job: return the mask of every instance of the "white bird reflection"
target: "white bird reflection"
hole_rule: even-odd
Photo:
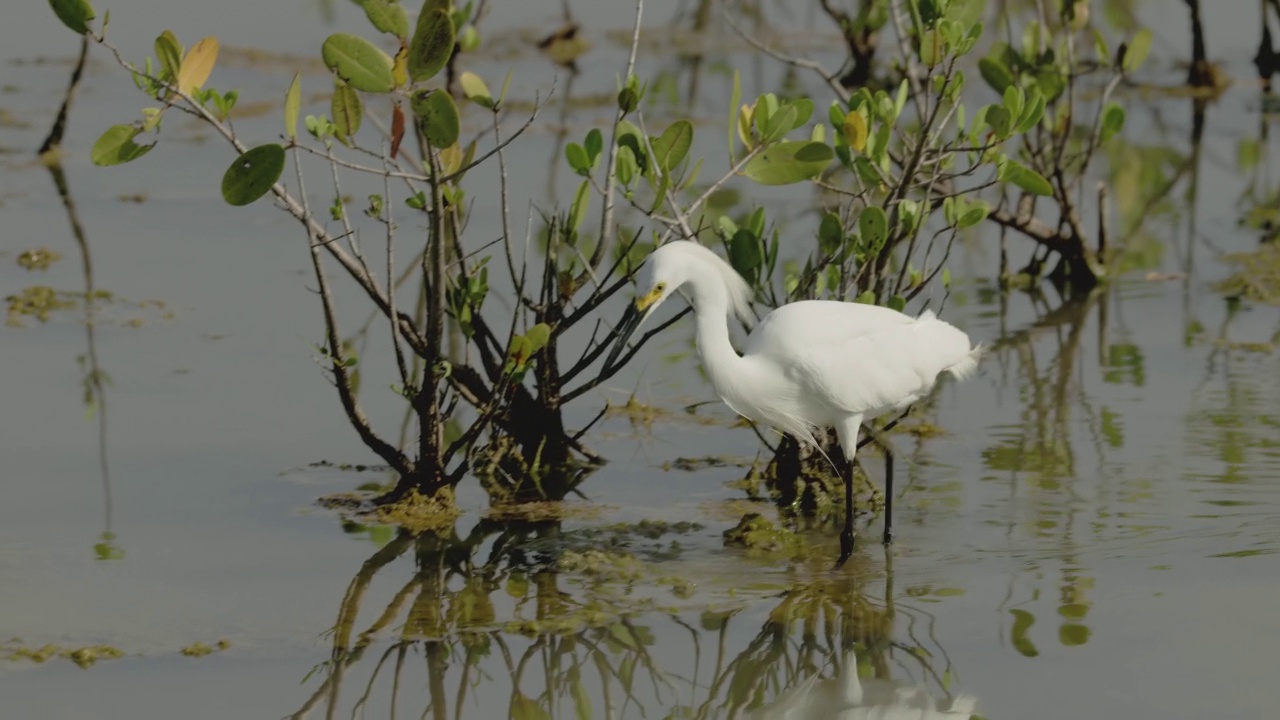
[[[850,649],[836,678],[820,679],[816,674],[783,693],[771,704],[756,709],[747,716],[753,720],[969,720],[975,711],[976,699],[963,693],[948,700],[935,699],[924,685],[877,679],[862,679],[858,678],[856,654]]]

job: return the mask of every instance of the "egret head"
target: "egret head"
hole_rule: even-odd
[[[691,244],[683,242],[672,242],[657,249],[648,257],[637,274],[637,294],[634,301],[635,309],[645,317],[652,313],[662,302],[687,281],[691,263],[681,260],[683,246]]]
[[[637,274],[637,294],[633,305],[629,306],[615,329],[617,340],[605,363],[605,367],[610,367],[621,353],[627,341],[649,315],[671,294],[687,285],[693,284],[692,297],[698,297],[697,289],[723,288],[728,309],[750,325],[754,319],[750,306],[752,292],[750,287],[734,269],[712,251],[696,242],[684,241],[672,241],[656,249],[647,259]]]

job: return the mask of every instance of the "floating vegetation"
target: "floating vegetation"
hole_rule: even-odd
[[[149,310],[158,311],[161,319],[170,320],[175,315],[167,309],[164,302],[159,300],[132,301],[121,298],[110,291],[97,290],[87,295],[82,292],[59,291],[44,285],[26,287],[18,293],[5,298],[7,304],[6,325],[13,327],[26,327],[27,320],[34,319],[42,323],[48,322],[55,311],[80,309],[87,302],[112,306],[118,309]],[[145,324],[145,318],[133,316],[117,321],[118,324],[130,327],[139,327]]]
[[[43,247],[21,251],[16,260],[17,264],[28,270],[47,270],[54,263],[62,258],[61,254],[53,250]]]
[[[1225,256],[1225,261],[1237,267],[1233,274],[1216,284],[1215,289],[1230,297],[1240,297],[1257,302],[1280,305],[1280,244],[1272,242],[1260,245],[1258,249],[1250,252],[1235,253]]]
[[[11,661],[28,661],[40,664],[56,657],[69,660],[82,668],[92,667],[97,661],[117,659],[125,655],[122,651],[112,646],[104,645],[91,645],[79,647],[65,647],[53,644],[47,644],[37,648],[26,646],[19,638],[0,643],[0,659]]]
[[[15,327],[25,327],[24,318],[34,318],[42,323],[47,322],[51,313],[57,310],[67,309],[76,307],[76,303],[72,300],[62,297],[70,293],[60,293],[49,286],[32,286],[23,289],[19,294],[7,296],[6,301],[8,305],[6,320],[7,325]]]
[[[377,504],[373,502],[375,495],[370,492],[352,492],[338,493],[322,497],[317,502],[323,507],[338,511],[345,522],[363,525],[373,524],[398,526],[412,533],[451,531],[461,513],[455,502],[452,488],[446,487],[433,496],[425,496],[412,489],[401,498],[393,502]]]
[[[230,642],[224,639],[217,641],[212,647],[200,641],[196,641],[190,645],[185,647],[180,650],[181,654],[188,657],[202,657],[217,652],[224,651],[230,647]]]

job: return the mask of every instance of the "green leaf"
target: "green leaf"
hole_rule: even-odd
[[[590,197],[590,185],[589,181],[583,181],[576,192],[574,200],[570,208],[568,223],[569,230],[576,235],[579,228],[586,213]]]
[[[117,125],[108,129],[95,143],[91,151],[91,160],[95,165],[108,166],[130,162],[146,154],[154,145],[139,145],[134,142],[134,138],[141,133],[141,129],[133,125]]]
[[[460,131],[460,121],[457,108],[450,94],[443,90],[425,90],[415,93],[411,101],[412,110],[422,123],[425,134],[431,145],[436,148],[445,148],[451,146],[457,141]]]
[[[990,212],[990,206],[984,201],[978,200],[969,204],[967,208],[962,211],[956,222],[957,229],[965,229],[977,225],[987,218]]]
[[[465,97],[483,107],[494,110],[496,104],[487,85],[482,78],[470,71],[464,71],[459,78],[459,83]]]
[[[525,337],[528,341],[530,354],[534,353],[546,346],[549,341],[551,334],[551,327],[545,323],[537,323],[525,333]]]
[[[855,297],[854,302],[862,304],[875,304],[875,295],[874,291],[868,290]]]
[[[818,240],[820,251],[825,255],[832,255],[838,252],[843,243],[843,227],[839,216],[832,212],[828,212],[823,215],[818,232]]]
[[[362,104],[358,93],[351,87],[345,83],[337,82],[331,101],[331,113],[338,139],[345,144],[350,145],[350,140],[358,131],[361,124],[363,111]]]
[[[79,34],[85,34],[88,30],[88,22],[96,18],[96,13],[87,0],[50,0],[50,5],[58,19],[68,28]]]
[[[322,48],[322,57],[326,66],[355,89],[367,92],[389,92],[395,87],[392,58],[376,46],[364,38],[346,33],[338,33],[330,36],[324,41]]]
[[[979,60],[978,65],[980,74],[993,89],[1001,93],[1014,84],[1014,76],[1007,66],[999,60],[991,57],[984,57]]]
[[[1097,60],[1104,68],[1112,62],[1106,40],[1099,29],[1095,27],[1091,29],[1094,41],[1095,51],[1097,55]]]
[[[1046,104],[1046,99],[1043,93],[1037,88],[1033,87],[1028,96],[1029,98],[1015,124],[1013,131],[1019,134],[1025,133],[1041,121]]]
[[[300,72],[295,74],[286,93],[284,108],[285,134],[291,142],[296,142],[298,117],[300,112],[301,97],[300,84]]]
[[[624,120],[616,124],[616,142],[620,149],[624,147],[631,149],[637,170],[643,174],[648,173],[649,159],[643,142],[640,129],[631,122]]]
[[[894,295],[886,302],[886,307],[899,312],[903,312],[906,304],[906,299],[900,295]]]
[[[1120,63],[1124,73],[1131,73],[1137,70],[1145,60],[1150,52],[1153,36],[1149,29],[1143,28],[1137,32],[1127,45]]]
[[[985,121],[991,126],[995,140],[1000,141],[1008,138],[1012,128],[1012,117],[1008,110],[1003,105],[992,105],[988,107],[984,117]]]
[[[762,142],[771,143],[781,139],[794,127],[794,122],[797,114],[795,108],[788,105],[782,107],[776,112],[770,114],[761,131]]]
[[[1125,122],[1126,116],[1124,108],[1116,103],[1109,103],[1104,109],[1102,114],[1101,121],[1100,142],[1105,143],[1122,129]]]
[[[878,206],[869,206],[860,213],[858,220],[861,237],[869,255],[874,256],[883,248],[888,236],[888,219],[885,210]]]
[[[569,143],[565,149],[566,158],[571,168],[577,173],[583,175],[587,175],[590,171],[590,161],[586,150],[580,145],[576,143]]]
[[[599,129],[594,128],[588,132],[585,140],[584,147],[586,153],[591,167],[594,167],[603,150],[603,136]]]
[[[920,59],[923,64],[929,68],[933,68],[940,62],[945,51],[942,40],[942,36],[937,29],[929,29],[921,36],[920,43]]]
[[[1011,183],[1020,188],[1037,195],[1050,196],[1054,193],[1052,187],[1045,178],[1033,170],[1011,159],[1006,159],[997,173],[998,180]]]
[[[407,12],[399,3],[392,0],[361,0],[361,4],[371,24],[379,31],[392,34],[402,39],[407,39],[409,34],[409,24]]]
[[[693,135],[693,127],[690,121],[682,119],[676,121],[659,136],[651,141],[655,162],[658,167],[669,172],[683,161],[691,147]]]
[[[764,207],[757,207],[746,219],[743,226],[749,230],[758,237],[764,236],[766,218],[766,212]]]
[[[812,117],[814,110],[814,103],[809,98],[799,98],[790,102],[790,104],[795,110],[795,116],[788,131],[796,129],[808,123]]]
[[[234,206],[241,206],[249,204],[266,194],[279,179],[284,169],[286,154],[283,146],[276,144],[265,144],[253,148],[245,152],[232,163],[224,174],[221,187],[223,197],[226,202]]]
[[[759,238],[748,229],[743,228],[738,230],[731,239],[728,251],[730,263],[739,274],[750,283],[754,284],[759,279],[759,269],[763,265],[764,259]]]
[[[164,30],[155,40],[154,47],[161,70],[159,78],[172,82],[176,78],[182,62],[183,49],[174,34],[171,30]]]
[[[834,156],[831,147],[823,143],[807,141],[787,141],[768,147],[749,161],[741,174],[762,185],[786,185],[810,179],[819,175],[829,166]]]
[[[618,179],[624,187],[629,187],[634,179],[635,175],[639,173],[639,167],[632,150],[630,146],[619,145],[617,152],[616,162],[615,162]]]
[[[419,17],[413,37],[409,47],[408,66],[410,77],[416,81],[423,81],[432,78],[444,68],[452,54],[455,44],[455,30],[448,11],[440,9],[428,9],[426,5]],[[428,7],[432,1],[428,0]]]
[[[500,106],[504,101],[509,89],[514,70],[514,69],[508,71],[508,73],[504,81],[503,87],[501,92],[496,100],[496,104]]]
[[[1003,91],[1003,106],[1008,112],[1011,118],[1020,118],[1025,107],[1026,101],[1025,92],[1020,88],[1012,84]]]

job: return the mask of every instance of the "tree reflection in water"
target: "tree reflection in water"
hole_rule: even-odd
[[[623,540],[604,542],[590,530],[563,530],[559,521],[506,522],[483,520],[464,537],[402,531],[365,561],[347,588],[331,631],[331,654],[303,682],[317,685],[292,717],[378,716],[554,718],[558,717],[789,718],[828,717],[825,710],[862,712],[848,717],[969,718],[972,698],[949,695],[953,669],[935,638],[931,614],[895,603],[891,558],[882,567],[856,556],[854,572],[834,576],[802,560],[768,580],[750,565],[750,558],[727,554],[719,563],[734,563],[735,590],[714,588],[700,575],[696,594],[680,593],[679,560],[661,562]],[[391,578],[398,558],[414,558],[414,572],[394,590],[373,586]],[[593,552],[599,563],[564,562]],[[671,547],[661,531],[653,547]],[[829,695],[844,704],[823,705]]]

